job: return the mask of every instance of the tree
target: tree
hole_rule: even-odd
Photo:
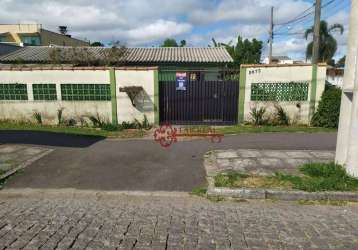
[[[63,35],[67,35],[68,31],[68,30],[67,26],[59,26],[58,29],[59,27],[59,32]]]
[[[179,46],[176,40],[171,38],[167,38],[167,40],[166,38],[161,46],[162,47],[185,47],[186,45],[186,40],[182,40],[181,39],[180,44]]]
[[[345,67],[346,56],[343,56],[341,59],[340,58],[336,64],[336,67],[340,67],[341,68]]]
[[[175,39],[167,38],[168,39],[164,40],[163,45],[162,43],[161,47],[178,47],[178,45]]]
[[[262,41],[256,40],[257,39],[252,39],[251,41],[247,39],[243,40],[241,36],[238,36],[237,42],[236,45],[232,45],[232,41],[231,40],[228,44],[218,42],[213,38],[212,40],[214,47],[224,47],[226,48],[228,52],[234,60],[234,66],[240,67],[241,64],[255,64],[260,63],[261,56],[262,50]]]
[[[344,29],[343,25],[339,24],[334,24],[329,26],[327,22],[325,21],[321,21],[320,24],[320,37],[319,58],[319,62],[330,62],[337,50],[337,42],[335,38],[333,37],[332,32],[338,30],[343,35]],[[313,41],[307,45],[306,54],[306,58],[308,59],[312,58],[312,55]],[[305,37],[306,41],[310,35],[314,33],[314,27],[311,27],[305,31],[304,37]]]
[[[181,40],[180,43],[180,47],[185,47],[186,45],[186,40]]]
[[[323,93],[320,101],[318,105],[318,109],[313,116],[311,122],[312,126],[321,127],[336,128],[338,127],[340,111],[341,99],[342,91],[340,88],[330,85],[326,85],[326,89]]]
[[[91,45],[89,46],[96,47],[104,47],[104,44],[98,41],[96,42],[91,43]]]

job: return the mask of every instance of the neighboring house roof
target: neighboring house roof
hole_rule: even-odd
[[[123,62],[130,63],[146,64],[161,63],[228,63],[234,61],[225,48],[199,48],[181,47],[165,48],[159,47],[161,48],[127,48],[126,54],[123,58]],[[20,61],[30,63],[44,63],[52,61],[50,54],[55,49],[64,54],[74,48],[70,47],[58,47],[36,46],[29,46],[21,49],[10,54],[0,57],[0,62],[9,63]],[[82,49],[91,54],[91,56],[97,59],[101,59],[106,50],[110,48],[94,47],[78,47],[75,49]]]
[[[0,57],[4,55],[10,54],[11,53],[17,50],[21,49],[21,47],[19,47],[19,46],[7,43],[0,43]]]
[[[273,56],[272,59],[277,60],[292,60],[290,57],[286,56]]]

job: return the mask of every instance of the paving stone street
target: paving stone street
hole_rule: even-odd
[[[294,203],[251,201],[247,202],[240,202],[228,201],[214,202],[201,198],[185,196],[136,196],[126,195],[102,196],[97,194],[89,197],[46,197],[33,197],[25,194],[21,196],[7,195],[2,191],[0,195],[0,249],[161,249],[358,249],[358,205],[337,206],[301,205]]]

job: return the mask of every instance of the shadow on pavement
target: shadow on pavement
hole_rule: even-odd
[[[105,137],[99,136],[75,135],[63,133],[57,133],[37,131],[19,131],[15,130],[11,131],[0,131],[0,144],[28,144],[49,146],[64,147],[72,147],[81,148],[88,147],[106,138]]]

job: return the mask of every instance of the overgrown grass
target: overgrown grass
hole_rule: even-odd
[[[54,126],[40,124],[28,123],[23,122],[19,123],[10,121],[0,121],[0,130],[11,130],[34,131],[39,131],[59,133],[73,134],[77,135],[96,136],[108,137],[121,138],[139,138],[144,136],[145,132],[141,130],[130,130],[112,131],[104,129],[84,127],[70,127],[62,125]]]
[[[242,125],[234,125],[236,126],[220,127],[215,127],[216,132],[222,133],[225,134],[232,134],[253,133],[268,133],[285,132],[290,133],[303,132],[307,133],[328,132],[334,132],[338,131],[336,129],[328,128],[315,127],[303,126],[262,126]]]
[[[192,195],[196,195],[202,197],[206,196],[207,190],[207,188],[205,187],[195,187],[197,188],[193,188],[193,190],[191,192]]]
[[[320,200],[316,201],[308,200],[300,200],[296,202],[300,205],[321,205],[338,206],[345,206],[349,204],[350,203],[346,201],[342,201],[326,200]]]
[[[303,176],[297,176],[280,173],[277,173],[273,176],[264,177],[260,176],[247,175],[235,172],[229,172],[220,174],[215,177],[215,186],[220,187],[226,187],[237,188],[241,187],[254,188],[268,188],[291,189],[301,190],[310,192],[325,191],[358,191],[358,179],[349,176],[343,167],[334,163],[311,163],[302,165],[299,169]]]

